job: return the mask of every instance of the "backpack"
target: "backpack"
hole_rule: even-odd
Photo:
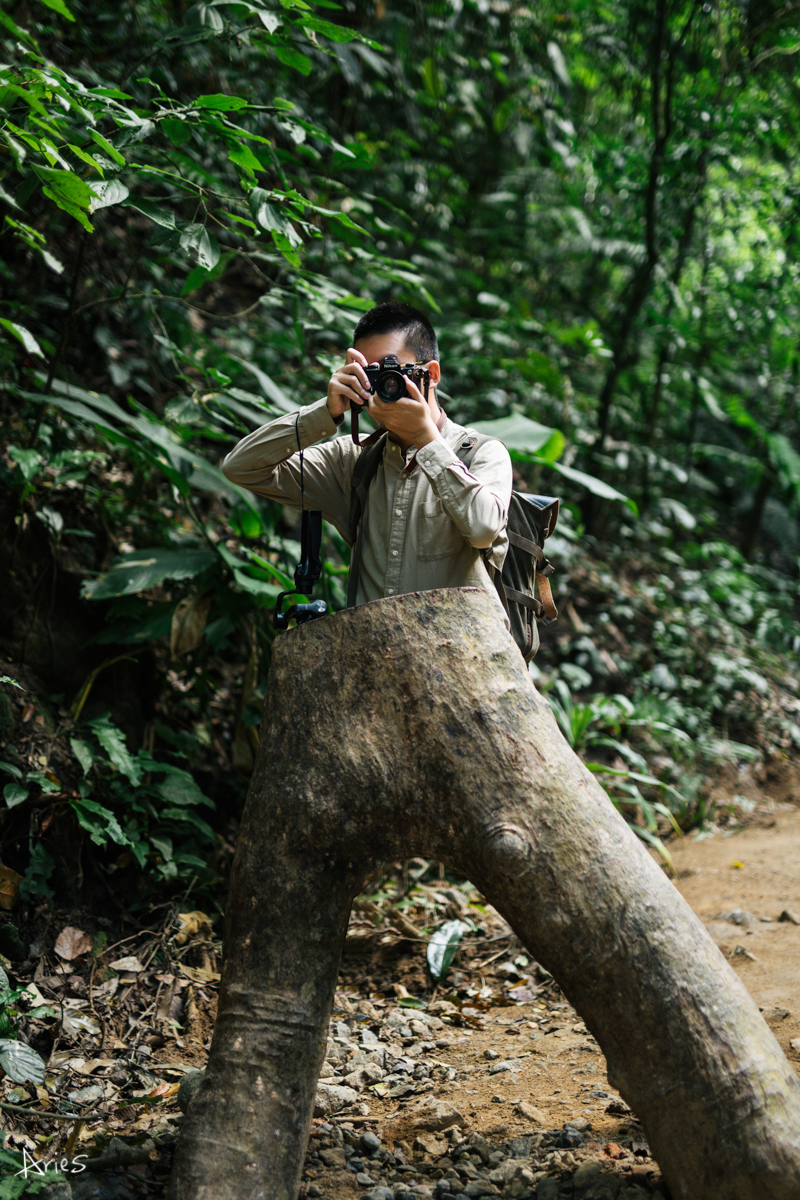
[[[530,662],[540,645],[536,617],[548,626],[556,620],[557,613],[548,577],[555,571],[543,552],[544,541],[555,531],[560,503],[557,498],[512,492],[506,530],[508,549],[501,569],[492,561],[492,546],[483,552],[484,559],[509,620],[511,633],[526,662]],[[368,489],[378,470],[387,436],[384,432],[376,440],[368,439],[355,465],[351,479],[350,528],[356,531],[352,554],[347,599],[348,608],[355,606],[361,553],[361,519],[366,507]],[[481,445],[491,438],[470,430],[456,449],[456,454],[468,469]],[[538,583],[540,600],[534,595]]]

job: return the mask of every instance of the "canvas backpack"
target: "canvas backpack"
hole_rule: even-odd
[[[532,659],[539,645],[538,620],[549,626],[558,616],[549,581],[554,569],[544,554],[544,542],[555,530],[560,502],[557,498],[512,492],[506,531],[509,546],[501,568],[492,560],[492,546],[482,553],[509,621],[512,635],[527,663]],[[350,529],[356,531],[352,552],[347,602],[349,607],[355,606],[361,555],[362,532],[361,519],[366,507],[368,489],[378,470],[387,434],[383,434],[365,441],[351,478]],[[492,438],[469,429],[455,451],[468,470],[481,445]],[[538,584],[539,598],[534,595]]]

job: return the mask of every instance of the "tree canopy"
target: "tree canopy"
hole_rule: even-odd
[[[17,0],[0,11],[0,201],[2,205],[2,582],[7,601],[0,643],[8,662],[24,664],[62,754],[41,763],[4,753],[9,857],[28,895],[46,894],[54,867],[52,821],[73,822],[104,852],[107,871],[138,862],[160,880],[215,875],[208,856],[229,814],[210,813],[232,771],[251,768],[277,594],[290,583],[299,548],[295,523],[283,510],[229,484],[218,467],[225,450],[252,428],[321,395],[362,311],[393,296],[426,308],[439,333],[447,414],[503,436],[526,486],[565,498],[558,544],[572,614],[542,648],[542,680],[576,749],[596,746],[610,791],[652,841],[675,824],[701,819],[697,756],[726,738],[784,748],[797,743],[796,684],[787,657],[800,647],[797,603],[800,491],[798,380],[800,5],[762,0],[577,0],[570,6],[502,0],[317,0],[97,3],[86,0]],[[328,527],[322,591],[334,608],[343,606],[348,546]],[[654,763],[667,746],[672,768]]]

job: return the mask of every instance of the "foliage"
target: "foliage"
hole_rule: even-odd
[[[17,1014],[17,1002],[26,993],[24,988],[12,988],[4,969],[0,966],[0,1066],[10,1078],[19,1083],[32,1082],[40,1085],[44,1082],[46,1065],[39,1055],[28,1045],[12,1036],[18,1034]],[[43,1006],[27,1010],[25,1015],[36,1017],[53,1011]]]
[[[562,519],[551,553],[572,612],[545,639],[539,661],[567,738],[599,763],[613,799],[652,837],[703,818],[698,776],[733,745],[783,753],[796,747],[800,477],[796,319],[798,305],[797,22],[794,8],[579,0],[570,8],[490,0],[382,5],[222,0],[182,8],[146,1],[129,8],[61,0],[0,13],[0,200],[4,211],[0,347],[2,428],[0,527],[11,602],[0,635],[8,660],[32,663],[66,699],[56,726],[71,764],[58,773],[4,756],[5,823],[26,819],[23,895],[51,893],[58,822],[74,821],[111,870],[131,861],[161,886],[214,879],[206,864],[232,806],[218,801],[251,768],[272,638],[271,610],[298,562],[297,523],[282,509],[228,483],[218,464],[233,442],[264,422],[320,395],[359,315],[375,301],[398,295],[432,309],[440,336],[447,413],[507,441],[522,487],[563,496]],[[81,643],[80,664],[59,670],[41,600],[45,590],[75,599],[66,644]],[[349,550],[337,531],[326,527],[321,591],[333,609],[343,606]],[[120,669],[155,681],[138,720],[124,715],[108,681]]]

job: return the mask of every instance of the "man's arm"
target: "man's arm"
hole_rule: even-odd
[[[505,527],[512,488],[512,468],[508,452],[501,442],[491,438],[478,447],[469,470],[443,438],[439,437],[426,444],[417,454],[417,464],[424,470],[444,508],[466,540],[477,549],[489,548]]]
[[[223,472],[231,482],[290,507],[321,511],[348,540],[349,534],[350,479],[353,462],[350,439],[340,438],[317,447],[314,443],[335,433],[337,425],[324,399],[278,418],[242,439],[226,457],[222,465]],[[302,499],[299,449],[304,450]]]

